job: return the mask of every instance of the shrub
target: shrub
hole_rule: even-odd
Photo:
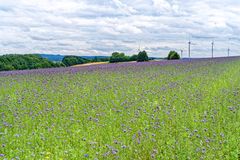
[[[150,60],[149,59],[146,51],[143,51],[139,52],[139,53],[137,57],[137,62],[142,62]]]
[[[169,60],[173,60],[180,59],[180,55],[175,51],[170,51],[167,58]]]

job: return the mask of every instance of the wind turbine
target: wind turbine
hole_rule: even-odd
[[[188,56],[190,60],[191,57],[191,44],[190,33],[189,35],[188,48]]]
[[[191,41],[189,39],[188,46],[188,53],[190,59],[191,57]]]
[[[181,50],[181,58],[183,58],[183,50]]]
[[[240,38],[236,37],[233,37],[229,38],[229,46],[232,47],[234,46],[232,45],[236,46],[239,46]],[[228,53],[229,51],[229,56],[231,56],[230,53],[231,55],[230,51],[231,51],[233,51],[233,50],[231,50],[230,47]],[[234,54],[237,54],[235,52],[236,52],[235,48],[234,51]],[[236,41],[237,41],[237,42],[236,43]]]
[[[229,58],[230,54],[230,37],[228,40],[228,50],[227,48],[228,55],[227,55]]]
[[[237,54],[237,51],[235,47],[239,47],[240,46],[239,41],[240,43],[240,38],[235,37],[231,37],[230,39],[229,37],[229,46],[228,50],[229,48],[228,52],[228,56],[235,56],[231,53],[233,53],[234,50],[234,54]]]
[[[190,39],[190,38],[189,36],[188,49],[188,56],[190,60],[191,56],[191,45],[198,45],[196,43],[192,43]]]
[[[138,52],[141,52],[141,45],[139,41],[138,46]]]
[[[212,47],[212,58],[214,58],[214,39],[211,43]]]

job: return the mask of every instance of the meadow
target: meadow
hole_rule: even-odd
[[[116,64],[106,64],[95,66],[20,71],[0,72],[0,159],[52,159],[56,160],[99,159],[137,159],[141,160],[156,159],[184,159],[218,159],[237,160],[240,156],[240,58],[223,58],[152,62]]]

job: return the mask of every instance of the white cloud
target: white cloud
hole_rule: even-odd
[[[239,41],[235,39],[228,41],[229,37],[237,37],[240,31],[239,22],[240,6],[240,2],[236,0],[224,0],[220,1],[214,0],[203,0],[199,1],[191,0],[187,1],[181,0],[93,0],[43,0],[39,1],[33,0],[0,0],[0,54],[13,53],[55,53],[66,54],[89,55],[109,55],[114,51],[123,51],[129,54],[136,52],[139,44],[148,51],[151,56],[166,56],[169,49],[182,50],[187,51],[187,43],[190,34],[192,41],[196,44],[192,48],[196,56],[210,56],[210,43],[213,38],[216,43],[216,54],[219,56],[226,55],[226,50],[230,46],[235,54],[240,54],[240,48]]]

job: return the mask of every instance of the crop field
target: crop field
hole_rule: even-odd
[[[177,159],[181,160],[192,159],[217,159],[221,160],[225,159],[236,160],[240,157],[240,58],[217,58],[211,59],[147,62],[140,63],[106,64],[91,66],[23,71],[0,72],[0,159],[34,159],[38,160],[45,159],[61,160],[94,159],[118,159],[122,160],[129,159],[139,160],[158,159]]]

